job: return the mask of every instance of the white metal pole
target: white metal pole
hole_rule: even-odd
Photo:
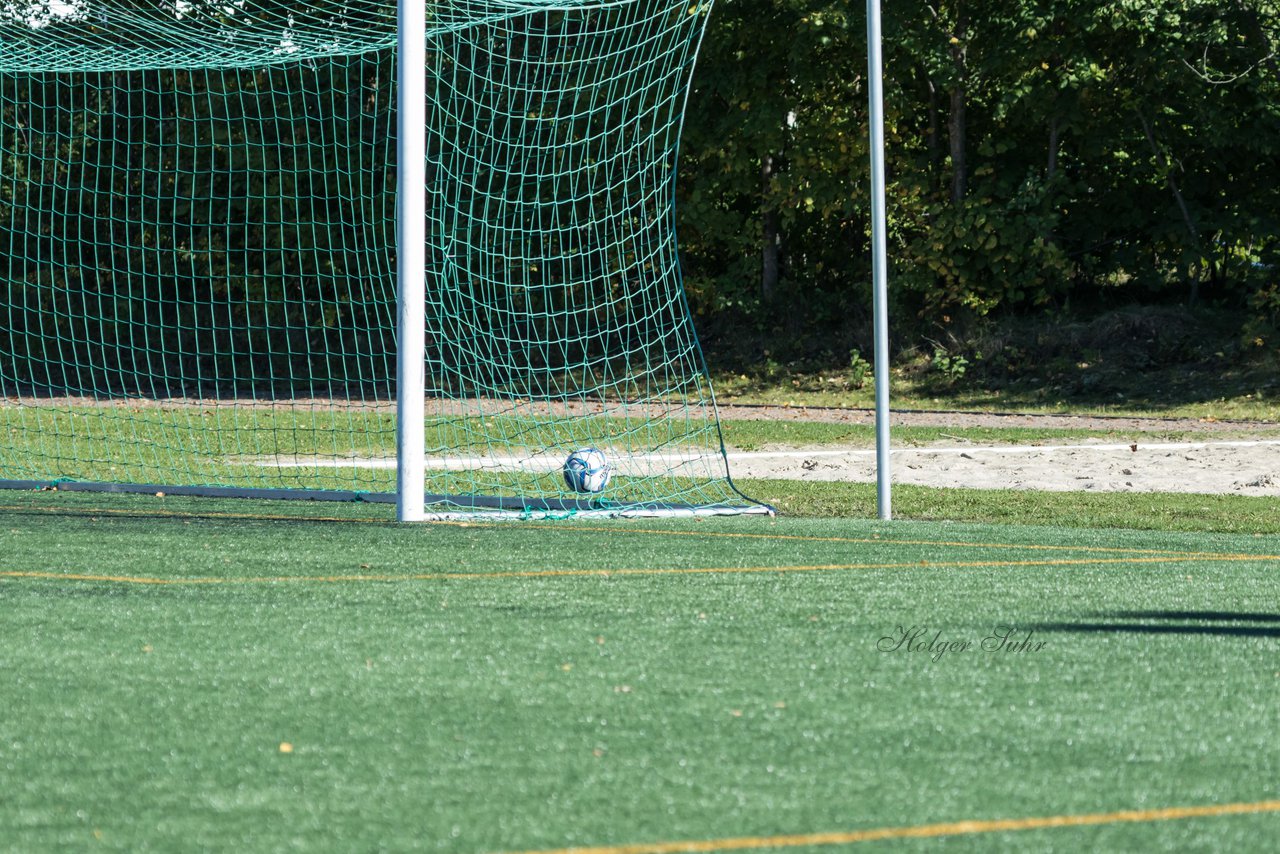
[[[873,291],[874,362],[876,411],[877,489],[877,509],[880,520],[891,519],[890,432],[889,415],[889,364],[887,286],[886,189],[884,155],[884,133],[881,17],[879,0],[867,0],[868,35],[872,222],[871,223]]]
[[[425,392],[425,243],[426,13],[425,0],[398,0],[397,101],[397,365],[397,519],[401,521],[421,521],[425,514],[424,444],[425,440],[424,400]]]

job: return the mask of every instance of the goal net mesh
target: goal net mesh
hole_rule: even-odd
[[[381,3],[125,2],[118,0],[10,0],[0,7],[0,350],[0,479],[12,484],[124,484],[387,495],[395,490],[395,7]],[[525,508],[749,508],[729,480],[712,396],[682,290],[673,222],[676,155],[685,96],[709,4],[663,0],[573,3],[448,0],[428,10],[426,385],[427,493],[445,504]],[[568,490],[560,471],[567,453],[587,445],[602,449],[616,470],[607,490],[587,501]]]

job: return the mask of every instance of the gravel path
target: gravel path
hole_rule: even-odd
[[[1125,441],[1092,439],[1067,444],[1055,439],[1035,444],[1004,446],[952,441],[929,446],[892,449],[890,464],[893,482],[938,487],[1067,491],[1167,492],[1280,496],[1280,426],[1272,422],[1235,422],[1180,418],[1152,418],[905,411],[894,411],[891,426],[1075,428],[1112,431],[1128,437]],[[865,447],[775,448],[754,452],[730,452],[731,470],[736,478],[768,478],[870,482],[876,481],[875,453]],[[784,407],[729,407],[720,408],[724,419],[814,420],[856,424],[874,424],[874,411]],[[1205,433],[1203,440],[1145,441],[1144,433]]]

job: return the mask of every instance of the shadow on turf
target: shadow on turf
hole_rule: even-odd
[[[1280,614],[1218,611],[1122,611],[1099,614],[1094,621],[1061,622],[1045,623],[1034,626],[1035,630],[1090,633],[1117,633],[1179,635],[1208,635],[1238,637],[1280,638],[1280,625],[1272,626],[1241,625],[1241,623],[1280,623]],[[1130,620],[1154,621],[1137,623]],[[1185,622],[1194,620],[1197,624]]]
[[[1178,610],[1176,611],[1119,611],[1101,615],[1113,619],[1181,620],[1193,620],[1235,622],[1271,622],[1280,623],[1280,614],[1272,613]]]

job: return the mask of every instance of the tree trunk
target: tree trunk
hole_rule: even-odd
[[[967,192],[967,166],[965,156],[965,93],[962,86],[958,85],[951,91],[951,111],[949,121],[950,151],[952,166],[951,199],[954,205],[961,204]]]
[[[1150,123],[1140,109],[1135,109],[1142,126],[1149,145],[1164,173],[1166,182],[1174,198],[1195,249],[1203,255],[1198,228],[1181,192],[1173,173],[1173,168],[1164,152],[1158,146]],[[1190,290],[1188,301],[1190,305],[1195,305],[1198,300],[1199,282],[1193,270],[1189,266],[1188,275]]]
[[[956,76],[950,95],[949,140],[952,165],[951,200],[957,206],[961,204],[967,192],[967,168],[965,148],[966,122],[967,71],[966,58],[967,16],[963,12],[958,17],[955,29],[950,39],[950,52]]]
[[[779,256],[780,240],[778,211],[772,196],[772,184],[776,170],[774,155],[770,154],[763,158],[761,169],[762,191],[762,265],[761,273],[760,295],[763,302],[770,303],[776,294],[779,277]]]
[[[1053,116],[1050,120],[1049,127],[1048,156],[1046,171],[1046,182],[1052,182],[1056,174],[1058,162],[1058,158],[1060,131],[1057,117]]]
[[[941,181],[940,176],[942,172],[942,150],[940,136],[940,114],[938,89],[933,80],[926,77],[926,82],[928,94],[928,116],[927,145],[932,179],[939,183],[932,186],[938,186]]]

